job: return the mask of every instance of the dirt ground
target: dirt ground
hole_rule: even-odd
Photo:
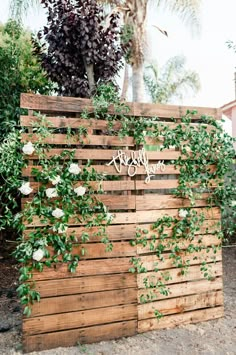
[[[68,348],[59,348],[51,350],[31,353],[33,355],[78,355],[82,354],[93,355],[175,355],[208,355],[212,354],[217,355],[236,355],[236,247],[228,247],[223,249],[224,281],[225,309],[225,317],[221,319],[190,325],[182,326],[174,329],[154,331],[139,335],[133,337],[87,345]],[[0,260],[0,355],[11,355],[22,354],[21,349],[21,316],[19,304],[17,300],[15,291],[17,283],[17,270],[14,264],[4,262]]]

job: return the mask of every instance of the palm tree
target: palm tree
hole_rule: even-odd
[[[178,15],[186,25],[191,25],[192,28],[199,29],[199,17],[201,0],[127,0],[100,0],[100,2],[109,3],[117,8],[123,15],[123,20],[125,25],[131,27],[133,30],[131,55],[129,59],[129,63],[132,67],[133,101],[143,101],[144,93],[144,84],[143,80],[144,68],[144,47],[146,40],[145,25],[146,25],[148,5],[152,3],[157,9],[161,7],[166,9],[169,11]]]
[[[184,56],[176,56],[169,59],[163,67],[159,69],[157,65],[152,64],[146,68],[147,70],[144,76],[144,81],[148,92],[151,97],[153,103],[162,103],[164,104],[172,102],[176,98],[181,100],[185,97],[189,95],[189,93],[195,94],[199,91],[200,87],[200,82],[199,77],[197,73],[193,71],[185,69],[186,59]]]

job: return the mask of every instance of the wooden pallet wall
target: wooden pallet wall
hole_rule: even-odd
[[[193,323],[223,316],[222,271],[222,260],[220,250],[215,254],[202,250],[201,255],[207,262],[214,277],[212,281],[205,280],[200,270],[200,259],[195,258],[195,252],[189,255],[184,251],[188,244],[187,240],[182,244],[184,258],[190,262],[189,273],[182,277],[178,268],[174,268],[170,259],[166,258],[158,263],[159,269],[169,273],[171,277],[167,283],[171,292],[167,297],[158,295],[158,300],[145,304],[140,304],[140,296],[148,292],[144,287],[143,279],[148,276],[157,279],[157,275],[154,271],[155,254],[147,247],[129,245],[134,238],[138,227],[149,230],[147,237],[151,238],[151,224],[166,214],[177,218],[179,208],[190,206],[189,201],[177,198],[166,191],[177,187],[179,171],[173,165],[167,165],[165,171],[157,171],[157,177],[148,184],[144,183],[146,175],[143,167],[138,168],[136,177],[128,177],[127,168],[123,167],[121,173],[117,172],[113,165],[107,166],[119,148],[128,154],[143,147],[137,147],[132,136],[121,139],[117,136],[109,135],[106,120],[84,120],[79,116],[85,108],[92,116],[93,108],[91,100],[23,94],[21,98],[21,107],[29,110],[28,115],[21,117],[21,126],[27,130],[22,135],[22,142],[36,142],[38,138],[32,131],[32,127],[40,120],[32,114],[38,111],[46,115],[53,128],[69,127],[74,130],[82,126],[88,128],[88,136],[81,142],[67,139],[66,133],[58,132],[44,141],[54,145],[47,154],[49,158],[67,149],[76,149],[75,158],[79,160],[80,165],[85,165],[88,159],[92,159],[92,166],[99,172],[105,173],[110,176],[116,176],[118,180],[102,182],[102,187],[105,193],[99,197],[115,216],[111,224],[107,229],[109,238],[113,244],[113,252],[105,252],[104,245],[99,242],[100,238],[96,237],[86,244],[87,255],[82,256],[76,274],[69,273],[65,264],[61,263],[55,268],[48,268],[41,272],[34,272],[35,288],[41,293],[41,301],[33,305],[31,317],[23,319],[23,336],[24,350],[28,352],[64,346],[71,346],[80,343],[87,343],[129,336],[155,329],[165,328],[187,323]],[[197,201],[194,208],[198,214],[204,213],[206,218],[193,243],[197,244],[200,239],[205,246],[218,245],[220,242],[214,234],[216,222],[220,220],[220,212],[218,208],[207,209],[206,194],[202,199]],[[168,120],[172,117],[179,120],[189,107],[142,104],[129,104],[130,108],[129,116],[148,117],[157,116],[168,125],[175,125]],[[155,163],[160,160],[169,161],[175,160],[180,156],[180,152],[173,149],[161,151],[148,151],[149,164]],[[39,168],[36,155],[31,155],[28,166],[23,170],[23,177],[28,177],[35,192],[39,185],[35,180],[31,172],[33,166]],[[149,273],[139,274],[129,273],[131,257],[139,257]],[[198,112],[193,121],[193,125],[198,124],[199,117],[203,114],[219,118],[220,112],[214,108],[195,108]],[[85,229],[71,218],[68,234],[74,231],[78,239]],[[27,224],[26,236],[37,226],[42,224],[36,216],[32,222]],[[158,321],[153,314],[155,307],[165,316]],[[22,206],[32,199],[32,195],[22,200]],[[118,130],[122,125],[118,120],[113,127]],[[74,248],[76,252],[80,253],[82,246]],[[96,182],[91,182],[95,189],[99,187]],[[155,143],[150,139],[146,141],[150,145]]]

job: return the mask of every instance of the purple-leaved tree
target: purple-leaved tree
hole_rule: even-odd
[[[92,97],[98,83],[106,82],[110,82],[114,83],[115,78],[123,64],[122,59],[128,48],[127,44],[123,47],[120,40],[121,32],[119,24],[119,16],[117,12],[113,12],[107,17],[104,16],[103,8],[94,0],[41,0],[42,5],[47,9],[47,25],[38,33],[37,40],[35,40],[35,52],[40,56],[43,67],[52,81],[57,83],[59,95],[82,97]]]

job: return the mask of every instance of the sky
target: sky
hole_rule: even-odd
[[[200,76],[201,86],[200,92],[193,98],[186,97],[182,103],[186,105],[219,107],[235,99],[234,74],[236,63],[236,54],[227,48],[226,41],[231,40],[236,41],[236,23],[235,19],[236,9],[236,0],[202,0],[201,27],[201,33],[192,35],[190,29],[182,24],[176,16],[171,15],[166,11],[161,11],[155,8],[150,9],[149,14],[147,28],[147,33],[150,40],[147,45],[147,58],[148,62],[157,61],[162,65],[170,57],[181,54],[187,57],[187,67],[198,72]],[[42,10],[33,9],[24,21],[25,25],[36,31],[45,24],[45,16]],[[0,22],[5,22],[8,16],[9,0],[0,0]],[[153,25],[156,25],[168,32],[168,38],[162,35]]]
[[[201,31],[199,35],[191,36],[190,30],[174,17],[166,12],[159,17],[154,15],[154,9],[149,24],[149,28],[152,38],[152,49],[151,58],[158,57],[161,62],[174,55],[183,54],[187,59],[187,66],[200,74],[201,90],[197,96],[192,99],[187,99],[183,104],[219,107],[235,98],[234,79],[234,74],[236,63],[236,54],[227,48],[226,41],[231,40],[236,41],[236,23],[235,19],[236,11],[236,0],[202,0]],[[168,32],[168,39],[152,27],[154,21],[162,28]]]

